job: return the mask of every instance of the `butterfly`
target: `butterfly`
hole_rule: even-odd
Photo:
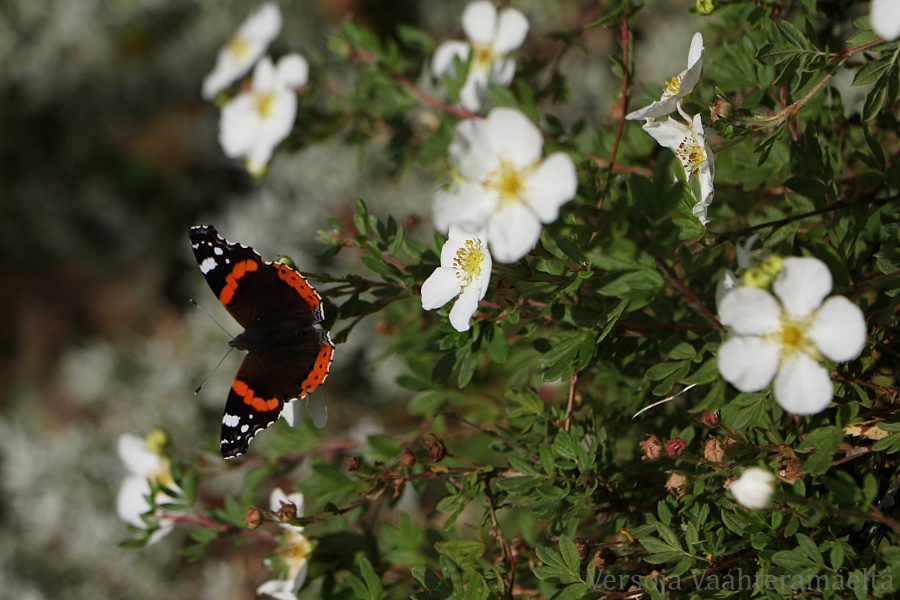
[[[221,454],[227,459],[245,454],[254,435],[276,421],[287,403],[303,398],[317,388],[327,377],[333,358],[334,345],[327,331],[315,326],[324,320],[322,299],[301,274],[285,264],[265,261],[250,247],[229,242],[220,236],[214,226],[195,226],[190,229],[191,245],[200,269],[211,289],[244,331],[230,341],[229,346],[248,352],[237,372],[226,402],[221,431]]]

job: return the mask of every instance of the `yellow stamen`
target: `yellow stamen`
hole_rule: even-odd
[[[480,69],[485,69],[489,67],[495,59],[495,55],[491,47],[478,44],[473,44],[473,52],[472,67]]]
[[[271,113],[274,102],[274,95],[270,92],[258,92],[254,92],[254,102],[256,110],[263,118],[268,117]]]
[[[662,97],[663,99],[668,98],[674,96],[679,92],[683,77],[682,75],[677,75],[671,79],[666,82],[663,93]]]
[[[463,246],[458,249],[453,260],[453,267],[456,273],[456,277],[461,280],[464,287],[481,275],[482,264],[485,256],[485,250],[483,242],[476,238],[466,240]]]
[[[526,187],[527,173],[523,170],[517,168],[504,160],[501,160],[500,166],[487,176],[485,183],[485,187],[495,190],[498,193],[501,207],[513,201],[522,201]]]
[[[685,137],[679,145],[675,152],[682,164],[688,177],[690,177],[700,167],[701,163],[707,159],[705,147],[699,141],[696,136],[692,133],[690,137]]]
[[[249,51],[250,47],[249,42],[241,36],[235,35],[227,42],[226,47],[228,53],[232,56],[234,60],[239,61],[245,57]]]

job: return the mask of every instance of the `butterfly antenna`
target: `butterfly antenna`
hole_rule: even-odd
[[[201,390],[207,383],[215,373],[234,348],[229,346],[229,349],[221,359],[214,369],[210,373],[196,389],[194,393],[198,394]]]
[[[229,349],[221,359],[217,365],[196,389],[194,393],[198,394],[211,378],[221,365],[234,348],[229,346]],[[189,301],[207,315],[229,338],[234,339],[234,336],[227,330],[204,308],[197,302],[192,297]]]
[[[191,298],[189,301],[195,306],[199,309],[211,319],[226,335],[233,340],[235,336],[233,335],[212,316],[205,308],[201,306],[198,302]]]

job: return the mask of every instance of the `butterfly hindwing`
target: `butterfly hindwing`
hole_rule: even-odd
[[[278,419],[286,403],[304,397],[322,383],[328,374],[333,355],[334,346],[327,332],[314,326],[324,319],[321,297],[300,273],[284,264],[266,262],[250,247],[229,242],[220,236],[212,225],[191,228],[190,237],[195,257],[211,289],[245,331],[229,344],[248,353],[238,371],[227,398],[221,433],[221,452],[226,459],[246,453],[252,437]]]

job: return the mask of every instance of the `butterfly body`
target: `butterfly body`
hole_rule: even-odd
[[[287,403],[304,397],[322,383],[328,375],[334,348],[328,333],[316,326],[324,319],[321,298],[301,274],[284,264],[266,262],[250,247],[229,242],[220,236],[213,226],[196,226],[191,229],[190,238],[197,262],[210,287],[228,311],[245,330],[228,343],[248,353],[238,371],[227,398],[221,433],[221,452],[226,459],[246,453],[253,436],[276,421]]]

